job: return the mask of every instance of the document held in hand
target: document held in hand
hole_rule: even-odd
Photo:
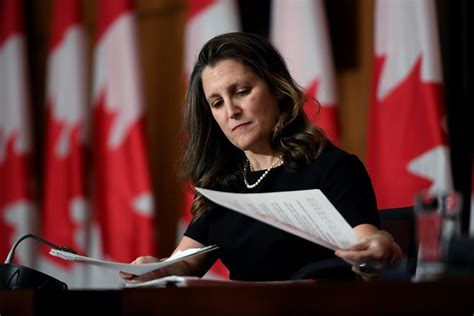
[[[278,228],[282,230],[333,250],[348,248],[357,243],[357,237],[352,228],[321,191],[317,189],[309,190],[291,191],[264,193],[234,193],[217,191],[200,188],[195,189],[214,203],[233,210]]]
[[[69,252],[56,249],[51,249],[49,254],[66,260],[76,261],[101,267],[111,269],[128,273],[139,276],[175,263],[189,257],[197,255],[217,249],[219,247],[213,245],[200,248],[192,248],[182,251],[178,251],[169,258],[165,258],[157,262],[142,264],[135,264],[121,263],[101,260],[79,255]]]

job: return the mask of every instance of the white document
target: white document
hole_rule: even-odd
[[[215,203],[271,225],[285,231],[333,250],[348,248],[357,243],[357,237],[352,228],[321,191],[317,189],[308,190],[262,193],[233,193],[217,191],[200,188],[196,188],[196,190]]]
[[[187,287],[189,280],[200,280],[200,277],[186,276],[182,276],[172,275],[157,279],[141,282],[126,282],[125,285],[126,288],[152,287],[166,287],[171,285],[177,287]]]
[[[250,286],[254,287],[259,286],[264,286],[293,285],[297,284],[302,285],[314,285],[317,281],[308,279],[302,280],[293,280],[271,281],[239,281],[219,279],[202,279],[198,277],[190,276],[182,276],[173,275],[142,282],[130,281],[124,284],[124,288],[132,288],[155,287],[161,288],[164,287],[206,287],[227,286],[225,287],[234,286]]]
[[[213,245],[201,248],[193,248],[177,252],[172,256],[153,263],[139,264],[131,264],[100,260],[63,251],[56,249],[51,249],[49,253],[54,256],[67,260],[75,261],[98,266],[128,273],[139,276],[175,263],[189,257],[197,255],[217,249],[219,247]]]

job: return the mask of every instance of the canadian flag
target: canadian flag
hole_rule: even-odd
[[[86,120],[88,105],[86,82],[86,71],[87,67],[84,34],[80,19],[79,0],[54,0],[53,5],[53,14],[47,70],[47,89],[46,93],[47,127],[46,131],[42,204],[42,237],[57,244],[71,247],[78,252],[83,254],[87,253],[87,231],[90,212],[85,195],[86,176],[85,157]],[[42,270],[67,283],[70,288],[82,288],[87,286],[87,279],[85,265],[77,264],[48,255],[48,249],[44,249],[43,258],[41,262]]]
[[[240,30],[240,23],[237,4],[234,0],[188,0],[188,14],[185,32],[185,50],[184,55],[185,73],[186,79],[190,77],[194,64],[203,45],[210,39],[220,34],[231,32],[235,32]],[[184,199],[181,216],[178,221],[177,237],[179,241],[191,219],[191,207],[194,196],[194,190],[190,184],[184,194]],[[219,260],[205,277],[228,278],[229,274],[227,270]]]
[[[296,1],[280,0],[273,0],[271,12],[271,38],[284,57],[292,75],[298,83],[304,88],[309,99],[305,105],[305,112],[313,123],[323,129],[331,141],[339,143],[339,130],[334,67],[332,57],[331,47],[323,0],[300,0]],[[321,107],[318,114],[318,106],[313,100],[319,101]]]
[[[25,45],[23,31],[23,22],[21,1],[13,0],[2,0],[0,4],[0,237],[0,257],[5,259],[13,243],[26,233],[36,233],[36,211],[32,203],[31,186],[32,182],[30,164],[32,150],[31,146],[29,120],[29,97],[25,53]],[[30,266],[34,264],[33,249],[34,243],[26,242],[16,251],[15,261]]]
[[[131,3],[126,0],[100,0],[98,4],[98,38],[94,52],[93,89],[93,129],[94,133],[93,148],[95,166],[94,187],[94,211],[99,223],[103,257],[122,262],[129,262],[141,255],[156,255],[157,250],[156,245],[153,202],[144,133],[142,82],[138,52],[135,21]]]
[[[414,194],[422,189],[437,190],[452,190],[452,184],[443,99],[443,89],[435,5],[434,0],[414,1],[376,1],[375,22],[375,43],[374,84],[372,94],[372,104],[369,130],[368,167],[377,196],[378,204],[381,209],[413,205]]]

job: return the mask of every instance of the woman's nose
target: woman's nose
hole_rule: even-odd
[[[237,117],[241,114],[241,110],[240,106],[232,102],[228,102],[226,108],[228,117],[233,119]]]

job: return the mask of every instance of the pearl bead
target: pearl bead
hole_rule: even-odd
[[[247,175],[247,164],[250,168],[252,172],[253,170],[253,169],[248,158],[246,164],[244,165],[243,174],[243,178],[245,186],[249,189],[252,189],[259,185],[262,180],[266,177],[270,170],[279,165],[283,162],[281,156],[279,156],[277,160],[264,172],[254,184],[249,184],[247,180],[246,173]]]

